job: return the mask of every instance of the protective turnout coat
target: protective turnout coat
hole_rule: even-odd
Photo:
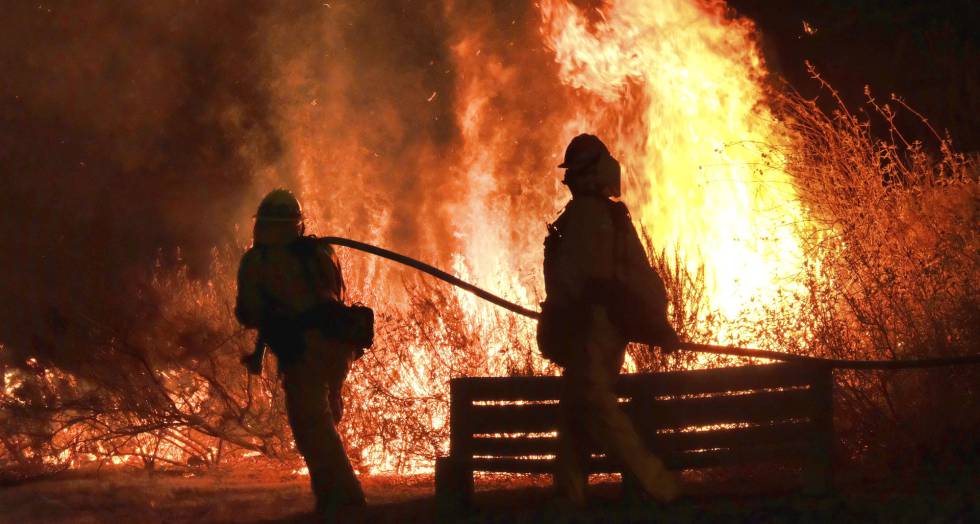
[[[628,338],[643,336],[653,342],[677,339],[666,319],[664,283],[650,266],[638,236],[623,205],[604,198],[586,196],[573,198],[551,229],[546,243],[545,270],[547,298],[543,306],[538,338],[542,353],[562,365],[564,373],[560,404],[563,420],[559,436],[557,485],[573,505],[584,505],[589,454],[596,447],[624,466],[624,473],[633,475],[648,494],[662,501],[672,500],[678,493],[676,480],[659,459],[648,451],[629,419],[619,407],[613,386],[624,360]]]
[[[676,334],[666,319],[666,292],[662,279],[651,266],[629,214],[624,204],[597,197],[578,197],[571,200],[561,215],[549,228],[549,235],[545,242],[545,280],[547,299],[542,305],[543,317],[539,327],[539,345],[544,355],[562,365],[564,360],[580,354],[591,323],[585,317],[593,306],[602,306],[622,336],[628,340],[656,345],[675,342]]]
[[[297,315],[324,301],[342,302],[346,297],[341,270],[332,248],[312,237],[261,235],[257,227],[256,245],[243,255],[239,270],[236,315],[243,325],[259,329],[264,337],[270,332],[275,333],[268,342],[278,358],[285,393],[287,413],[298,450],[306,460],[318,505],[331,504],[363,503],[363,494],[335,426],[343,415],[342,388],[357,350],[352,344],[324,336],[321,330],[289,322]]]

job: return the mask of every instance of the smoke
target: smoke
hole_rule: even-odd
[[[0,198],[5,217],[0,224],[0,316],[0,339],[10,347],[37,353],[48,347],[52,358],[65,352],[57,335],[70,331],[89,337],[107,337],[115,327],[155,307],[142,284],[158,262],[174,264],[178,255],[198,274],[207,270],[210,248],[234,235],[229,226],[258,170],[280,158],[283,144],[272,123],[267,65],[258,40],[270,3],[232,1],[214,2],[102,2],[14,3],[8,5],[0,35],[0,62],[5,66],[0,92],[0,166],[3,171]]]
[[[127,327],[153,318],[168,296],[154,296],[151,277],[186,265],[194,278],[209,279],[214,247],[247,245],[254,206],[267,190],[284,185],[301,195],[312,231],[378,242],[443,265],[457,265],[461,252],[475,274],[531,273],[524,261],[507,260],[512,251],[538,254],[543,223],[553,215],[560,188],[556,180],[522,180],[524,173],[550,173],[565,137],[555,135],[566,100],[555,73],[554,56],[541,44],[536,10],[531,2],[492,7],[483,2],[329,1],[279,3],[231,1],[16,3],[8,7],[0,35],[0,57],[5,73],[0,82],[0,202],[5,214],[0,226],[0,342],[24,357],[35,356],[62,366],[84,358],[92,344],[122,336]],[[354,272],[355,288],[400,281],[405,275],[360,259]]]
[[[448,173],[437,169],[451,163],[451,152],[458,135],[453,114],[453,73],[447,54],[449,33],[441,3],[375,1],[331,2],[283,24],[275,24],[266,34],[266,47],[278,55],[272,71],[275,103],[281,110],[278,128],[289,147],[279,171],[293,177],[303,197],[307,213],[318,230],[330,229],[339,233],[391,237],[399,248],[420,243],[420,220],[433,219],[445,223],[432,196],[444,194],[453,182]],[[431,232],[442,237],[445,231]]]
[[[528,285],[539,264],[545,222],[554,215],[558,191],[554,154],[569,138],[557,132],[567,119],[567,90],[559,82],[553,55],[541,42],[539,13],[532,2],[514,2],[501,5],[480,1],[430,2],[375,2],[331,2],[315,17],[305,17],[300,24],[278,25],[266,34],[266,48],[285,51],[275,65],[274,105],[280,109],[277,124],[286,147],[278,172],[293,175],[314,232],[343,235],[378,243],[448,268],[504,293]],[[370,289],[388,305],[404,301],[401,270],[356,256],[346,257],[353,289]],[[500,275],[522,274],[521,282],[501,282]]]

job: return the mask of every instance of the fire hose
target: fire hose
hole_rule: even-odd
[[[791,354],[774,351],[706,344],[683,342],[678,349],[702,353],[775,360],[808,364],[841,369],[862,370],[890,370],[937,367],[980,363],[980,354],[963,356],[909,360],[859,360],[833,359]],[[526,308],[500,297],[433,266],[407,256],[369,244],[341,237],[322,237],[320,240],[328,244],[341,246],[357,250],[390,260],[423,272],[473,294],[480,298],[519,315],[536,320],[540,318],[540,312]]]

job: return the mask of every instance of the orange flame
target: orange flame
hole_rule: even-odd
[[[570,138],[581,131],[598,133],[624,165],[624,199],[657,248],[679,251],[691,268],[706,267],[711,307],[727,319],[754,313],[793,286],[792,279],[801,266],[800,247],[792,227],[802,219],[800,206],[788,174],[766,167],[779,164],[758,145],[789,143],[777,128],[768,109],[763,84],[766,73],[749,20],[730,18],[723,2],[715,0],[674,0],[652,4],[641,2],[605,2],[601,11],[586,12],[562,0],[541,1],[539,35],[557,66],[558,81],[546,92],[527,90],[528,63],[503,55],[485,33],[471,28],[451,47],[459,80],[453,97],[456,122],[463,141],[449,158],[422,150],[403,163],[426,173],[437,172],[453,181],[428,190],[438,192],[438,204],[414,209],[413,195],[397,194],[398,189],[370,187],[374,160],[323,153],[321,147],[370,153],[360,144],[310,136],[307,125],[292,130],[303,195],[313,217],[326,217],[325,209],[336,210],[324,222],[331,233],[346,234],[425,257],[513,301],[532,306],[543,294],[540,271],[544,228],[568,198],[558,182],[557,158]],[[394,271],[376,261],[358,262],[357,271],[381,297],[399,296],[397,282],[385,287]],[[379,205],[365,221],[344,220],[343,194],[363,195]],[[393,214],[416,213],[420,223],[409,245],[393,227]],[[536,122],[529,122],[525,113],[546,103],[549,95],[565,104]],[[475,321],[487,316],[490,306],[460,294]],[[419,94],[421,104],[435,99],[427,90]],[[728,334],[720,333],[718,342],[729,342]],[[329,169],[329,179],[318,173]]]
[[[613,2],[600,21],[590,25],[581,12],[560,1],[542,1],[543,33],[561,67],[562,82],[594,95],[594,103],[581,108],[573,121],[585,129],[602,129],[624,162],[626,177],[625,198],[657,247],[676,248],[693,268],[703,263],[707,271],[711,304],[728,320],[776,299],[800,267],[800,248],[792,226],[800,220],[801,210],[788,174],[764,167],[761,144],[786,144],[767,108],[763,84],[765,72],[749,21],[727,19],[723,2],[682,0],[652,4],[640,2]]]
[[[293,113],[287,115],[293,168],[298,168],[301,194],[317,229],[383,245],[449,268],[459,276],[528,307],[543,298],[542,266],[544,229],[568,198],[555,167],[566,144],[576,133],[594,132],[604,139],[624,166],[624,199],[657,248],[679,251],[691,268],[705,266],[710,307],[724,319],[757,318],[791,286],[801,265],[800,248],[792,226],[801,220],[801,210],[788,174],[761,166],[778,165],[778,159],[764,158],[760,144],[786,144],[766,105],[764,65],[749,21],[730,17],[723,2],[714,0],[672,0],[655,3],[610,0],[589,13],[562,0],[543,0],[537,4],[538,23],[533,31],[502,43],[496,31],[468,18],[450,47],[455,79],[454,93],[406,90],[405,104],[451,103],[459,138],[451,147],[423,142],[389,160],[353,135],[326,135],[310,122],[311,104],[292,101]],[[401,302],[401,272],[383,262],[350,256],[352,286],[364,300],[386,308]],[[496,328],[494,307],[459,291],[458,297],[486,352],[487,369],[496,374],[507,373],[505,353],[512,342]],[[397,378],[400,389],[413,396],[428,396],[446,385],[424,379],[434,350],[421,340]],[[386,134],[404,142],[406,133],[387,120],[381,107],[369,136]],[[393,457],[376,453],[370,444],[360,452],[372,470],[391,470]],[[338,121],[353,121],[361,116],[342,102],[319,103]],[[310,82],[295,67],[286,70],[286,87]],[[720,331],[715,342],[732,342],[736,333]],[[522,337],[533,341],[533,324],[527,321]],[[547,364],[537,359],[533,370],[544,373]],[[417,179],[394,178],[407,172],[417,173]],[[333,75],[331,82],[344,82],[343,75]],[[385,172],[393,165],[403,173]]]
[[[396,160],[425,176],[419,183],[432,184],[432,173],[441,173],[439,186],[421,190],[437,192],[438,205],[379,183],[378,156],[350,137],[320,137],[305,124],[290,129],[304,198],[311,216],[324,219],[320,228],[402,250],[446,266],[462,277],[514,301],[531,306],[543,296],[541,268],[544,225],[554,217],[567,198],[555,166],[568,139],[581,132],[595,132],[605,139],[624,166],[624,199],[657,248],[679,251],[692,270],[705,266],[710,307],[724,319],[754,317],[791,287],[802,260],[793,226],[801,220],[801,210],[788,174],[766,167],[779,164],[758,145],[786,143],[766,105],[765,70],[750,21],[729,17],[724,2],[712,0],[675,0],[664,2],[605,2],[602,9],[587,12],[563,0],[544,0],[537,5],[540,18],[535,37],[547,47],[552,68],[530,73],[527,68],[543,66],[521,54],[510,53],[477,24],[463,28],[451,48],[457,82],[451,96],[461,142],[451,155],[435,155],[438,146],[424,143]],[[350,274],[362,280],[384,304],[399,303],[400,273],[380,261],[358,261]],[[459,299],[484,334],[490,366],[509,342],[494,335],[492,307],[460,291]],[[344,196],[368,199],[378,207],[352,221],[344,216],[351,207]],[[411,242],[405,242],[394,216],[409,213],[418,215]],[[554,73],[557,78],[529,87],[528,78]],[[412,103],[431,104],[436,98],[426,89]],[[532,121],[527,114],[560,104],[557,108]],[[716,342],[731,342],[735,334],[721,331]],[[305,103],[295,118],[307,118]],[[341,116],[351,109],[341,106],[333,112]]]

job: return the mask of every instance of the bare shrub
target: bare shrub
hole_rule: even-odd
[[[132,326],[114,327],[110,343],[86,347],[87,364],[68,370],[38,361],[16,362],[7,352],[0,352],[4,380],[0,405],[0,468],[11,481],[71,467],[117,464],[148,468],[183,468],[243,463],[259,456],[285,461],[292,468],[300,465],[286,420],[274,357],[266,358],[270,368],[260,377],[248,376],[238,359],[253,348],[254,334],[243,331],[234,320],[235,269],[241,247],[233,246],[213,252],[212,281],[191,279],[186,270],[158,272],[148,284],[148,293],[164,299]],[[372,304],[378,313],[376,344],[354,365],[347,384],[345,417],[340,427],[356,467],[361,470],[403,473],[430,469],[434,458],[448,450],[448,379],[460,376],[528,374],[554,372],[535,352],[532,322],[484,305],[463,303],[459,291],[420,277],[406,281],[408,303],[398,307],[370,289],[354,290],[355,297]]]
[[[60,368],[37,357],[26,362],[7,361],[4,371],[5,382],[0,399],[0,442],[5,443],[0,455],[0,468],[12,479],[70,467],[122,464],[147,468],[213,466],[240,459],[249,451],[280,457],[290,455],[291,440],[283,422],[281,395],[274,378],[247,378],[237,358],[249,347],[250,339],[235,325],[228,299],[234,272],[219,266],[230,258],[233,249],[214,255],[216,281],[191,280],[185,270],[155,276],[147,285],[147,296],[155,291],[170,298],[161,302],[138,296],[137,305],[154,304],[141,318],[128,325],[89,325],[87,329],[103,331],[100,344],[82,335],[63,334],[59,341],[85,353],[71,369]]]
[[[950,138],[936,133],[928,122],[893,94],[890,104],[879,103],[867,89],[867,106],[857,115],[848,110],[834,91],[812,70],[814,77],[839,104],[831,115],[820,110],[816,103],[789,92],[777,95],[778,115],[794,140],[784,147],[771,147],[769,168],[784,168],[792,175],[808,219],[797,226],[807,260],[802,280],[804,292],[793,300],[787,315],[773,310],[765,322],[755,325],[759,335],[794,353],[846,359],[907,359],[974,354],[980,350],[980,219],[980,185],[967,157],[954,151]],[[976,445],[969,436],[980,428],[980,405],[977,388],[980,372],[976,368],[921,370],[893,373],[837,372],[838,425],[849,456],[878,464],[915,464],[925,460],[961,460],[964,454],[976,454]],[[912,111],[933,134],[935,143],[907,141],[895,124],[895,110]],[[872,133],[873,123],[886,131]]]

